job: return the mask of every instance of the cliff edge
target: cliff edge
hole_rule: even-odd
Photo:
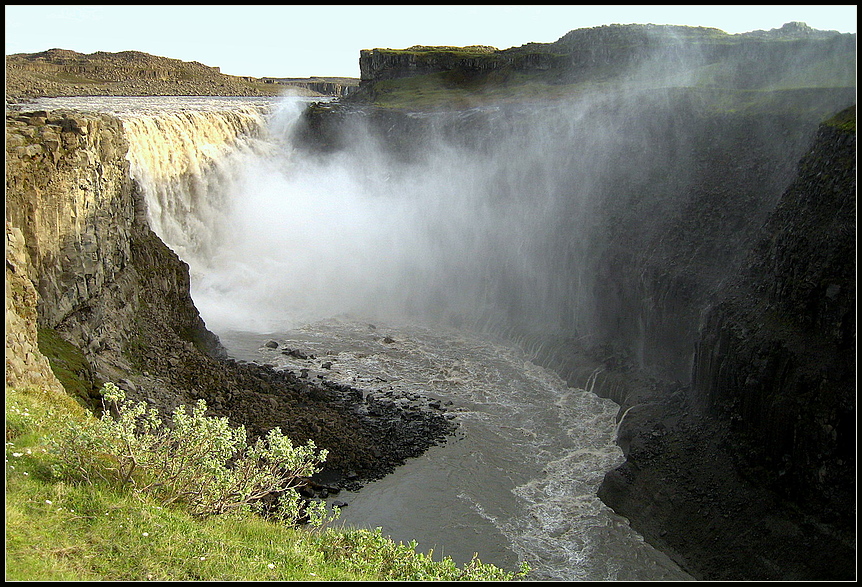
[[[6,104],[42,97],[69,96],[147,96],[170,95],[227,96],[279,96],[285,88],[251,77],[232,76],[221,73],[218,67],[210,67],[197,62],[189,62],[147,54],[139,51],[82,53],[57,48],[37,53],[6,55]]]
[[[483,46],[450,47],[444,46],[414,46],[404,49],[378,48],[360,51],[360,88],[349,95],[349,101],[370,103],[391,108],[444,108],[472,106],[490,101],[549,99],[564,99],[591,88],[625,83],[651,87],[694,87],[702,89],[772,90],[825,87],[855,87],[855,35],[814,29],[803,23],[793,22],[776,29],[731,35],[716,28],[645,24],[616,24],[570,31],[554,43],[532,43],[506,49]]]

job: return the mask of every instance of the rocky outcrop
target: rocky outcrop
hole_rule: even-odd
[[[155,96],[159,95],[238,96],[259,96],[280,95],[280,88],[256,79],[221,74],[218,67],[211,67],[195,62],[188,62],[131,51],[115,53],[99,52],[84,54],[62,49],[52,49],[39,53],[10,55],[6,57],[6,103],[13,103],[39,97],[68,96]]]

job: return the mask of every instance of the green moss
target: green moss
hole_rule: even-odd
[[[827,125],[849,133],[856,134],[856,108],[855,105],[842,111],[824,122]]]
[[[54,374],[66,390],[68,394],[85,406],[91,407],[101,385],[97,380],[88,362],[81,351],[74,345],[62,339],[56,331],[46,328],[39,328],[37,333],[39,350],[48,359]]]

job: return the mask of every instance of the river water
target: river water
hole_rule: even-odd
[[[413,393],[440,399],[455,416],[459,431],[444,445],[433,448],[357,492],[341,492],[335,499],[346,503],[336,524],[382,529],[384,534],[402,542],[417,541],[419,550],[465,563],[476,553],[482,561],[513,571],[524,560],[533,568],[529,578],[540,580],[672,580],[691,579],[667,557],[650,546],[595,495],[605,472],[621,464],[624,457],[614,441],[616,405],[589,392],[568,387],[557,375],[533,363],[518,347],[487,334],[480,335],[448,328],[363,322],[343,316],[268,335],[230,331],[218,333],[234,357],[294,370],[308,369],[309,377],[323,377],[381,394],[391,390],[401,395]],[[316,358],[303,360],[281,353],[285,347]],[[279,350],[263,346],[270,339],[279,343]]]
[[[371,149],[324,165],[298,155],[285,138],[302,110],[302,100],[289,99],[278,105],[269,100],[202,98],[69,98],[41,100],[35,107],[106,111],[120,115],[130,138],[130,172],[144,189],[151,227],[190,266],[193,298],[205,321],[234,358],[270,364],[379,393],[417,394],[441,399],[459,425],[457,435],[357,492],[343,492],[334,499],[347,503],[337,524],[377,529],[400,542],[418,541],[418,549],[465,563],[476,554],[483,561],[513,571],[525,560],[537,580],[679,580],[692,578],[648,544],[595,495],[605,473],[624,461],[614,440],[617,405],[584,390],[570,388],[555,374],[538,366],[515,345],[487,333],[478,334],[418,315],[406,320],[411,308],[495,308],[501,291],[525,292],[505,301],[524,315],[558,304],[560,314],[571,311],[581,282],[545,286],[556,274],[540,262],[542,227],[559,214],[557,170],[565,166],[541,153],[529,160],[520,138],[505,158],[469,158],[442,147],[426,167],[392,168]],[[589,155],[566,159],[585,179]],[[280,352],[287,346],[315,359],[298,359]],[[534,200],[498,197],[530,190]],[[498,198],[491,207],[485,199],[492,191]],[[499,273],[509,280],[488,286]],[[277,350],[264,346],[269,339],[280,343]],[[402,312],[364,312],[385,307]],[[528,162],[522,171],[512,161]]]

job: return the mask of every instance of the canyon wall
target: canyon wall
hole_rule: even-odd
[[[839,523],[852,513],[847,509],[855,494],[855,335],[855,277],[856,167],[855,106],[821,125],[809,152],[800,160],[796,177],[765,224],[741,274],[718,291],[716,305],[707,311],[697,348],[693,376],[694,394],[710,411],[731,422],[733,431],[743,439],[749,451],[748,459],[758,464],[765,479],[788,495],[818,509],[828,520]]]
[[[217,342],[205,329],[188,294],[187,267],[150,233],[141,196],[129,175],[128,145],[121,121],[111,116],[94,114],[39,111],[7,114],[6,235],[17,235],[23,246],[14,273],[32,283],[38,295],[38,326],[59,332],[85,355],[102,381],[125,379],[132,370],[126,344],[140,328],[139,315],[149,295],[167,302],[164,318],[183,331],[188,340],[199,343],[202,349],[215,352]]]
[[[702,579],[847,579],[855,576],[855,190],[855,106],[822,124],[797,169],[798,173],[753,239],[744,261],[719,283],[702,310],[690,385],[671,394],[646,393],[619,426],[628,462],[607,475],[598,495],[629,520],[648,540],[673,556]]]
[[[770,89],[796,87],[855,86],[855,35],[813,29],[803,23],[791,22],[778,29],[731,35],[715,28],[664,25],[611,25],[573,30],[553,43],[532,43],[506,49],[482,46],[453,47],[415,46],[404,49],[380,48],[361,50],[360,55],[360,96],[375,98],[375,85],[381,82],[442,73],[442,83],[450,87],[477,85],[482,79],[494,84],[531,79],[554,85],[588,81],[594,83],[629,77],[652,81],[657,77],[684,79],[703,87],[725,87]],[[801,78],[813,78],[818,81],[800,83]]]

